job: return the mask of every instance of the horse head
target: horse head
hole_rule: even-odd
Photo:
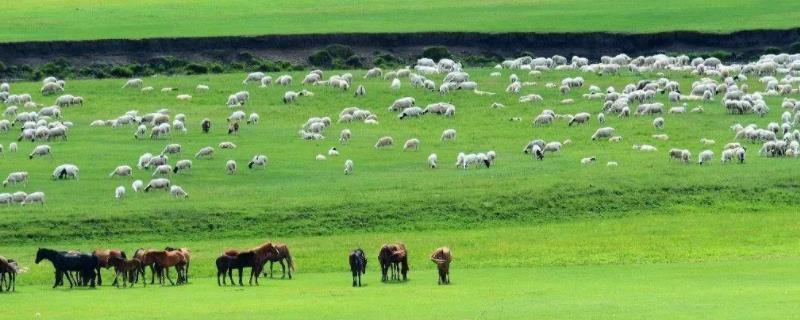
[[[52,250],[43,248],[39,248],[37,252],[35,263],[37,264],[41,262],[43,259],[48,258],[51,254]]]

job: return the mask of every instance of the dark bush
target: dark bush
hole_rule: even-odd
[[[726,61],[731,60],[734,56],[734,54],[730,52],[722,50],[716,50],[703,55],[704,56],[715,57],[721,60]]]
[[[763,49],[763,53],[766,54],[778,54],[782,53],[782,51],[781,49],[777,47],[771,46],[772,47],[767,47]]]
[[[333,56],[329,52],[324,50],[320,50],[308,57],[308,61],[311,65],[319,67],[324,67],[326,68],[332,66],[333,62]]]
[[[361,58],[355,55],[351,55],[353,56],[348,57],[344,62],[345,67],[354,68],[359,68],[363,67],[363,63]]]
[[[242,52],[240,52],[236,57],[237,60],[242,62],[251,63],[257,61],[258,61],[258,59],[253,53],[246,51]]]
[[[434,47],[429,47],[425,49],[422,53],[422,57],[433,59],[435,62],[443,58],[452,58],[451,54],[447,48],[442,46],[436,46]]]
[[[800,42],[795,42],[790,45],[790,50],[789,48],[790,53],[800,53]]]
[[[208,67],[204,65],[197,63],[191,63],[185,67],[188,74],[204,74],[208,73]]]
[[[373,64],[377,66],[388,67],[393,67],[398,66],[403,64],[403,61],[399,58],[398,58],[391,54],[387,53],[382,53],[384,54],[377,53],[373,60]]]
[[[114,77],[121,78],[128,78],[132,77],[134,73],[133,72],[130,68],[123,66],[114,66],[110,71],[110,75]]]
[[[209,68],[210,72],[217,74],[225,72],[223,66],[218,63],[212,63]]]
[[[339,44],[333,44],[326,47],[325,50],[334,58],[345,60],[354,55],[352,48],[348,46]]]

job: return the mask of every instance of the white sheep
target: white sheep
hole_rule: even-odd
[[[180,186],[174,185],[170,187],[169,191],[172,197],[177,198],[187,198],[189,197],[188,193]]]
[[[260,155],[255,155],[248,163],[248,167],[249,169],[253,169],[256,167],[266,168],[268,164],[268,157],[265,155],[258,154]]]
[[[136,193],[137,193],[143,190],[144,185],[142,180],[135,180],[132,184],[132,190]]]
[[[663,129],[664,125],[664,120],[662,117],[658,117],[653,120],[653,126],[657,129]]]
[[[315,158],[315,160],[319,161],[323,161],[327,160],[327,157],[321,154],[318,154]]]
[[[27,186],[28,176],[28,172],[24,171],[19,171],[21,172],[11,172],[3,182],[3,187],[5,187],[10,183],[15,186],[19,183],[24,183],[26,187]]]
[[[331,147],[328,151],[328,156],[339,156],[339,152],[336,147]]]
[[[586,165],[588,165],[594,163],[596,161],[596,157],[588,157],[586,158],[582,158],[581,160],[581,164]]]
[[[164,165],[158,165],[154,170],[154,171],[151,176],[162,175],[168,175],[174,170],[171,166],[167,164],[162,164]]]
[[[78,167],[72,164],[63,164],[56,167],[53,172],[51,177],[53,180],[60,179],[65,179],[72,178],[76,180],[79,179],[78,175],[79,171]]]
[[[48,145],[37,145],[29,155],[29,159],[33,159],[35,157],[41,157],[47,155],[49,155],[52,159],[51,147]]]
[[[647,152],[650,152],[657,151],[657,148],[651,145],[633,145],[633,149],[636,150]]]
[[[388,110],[391,111],[402,111],[403,109],[410,108],[414,106],[415,106],[416,100],[412,97],[404,97],[396,100],[389,106]]]
[[[430,168],[434,168],[434,169],[438,167],[438,156],[435,154],[437,153],[431,153],[427,159],[427,162]]]
[[[144,189],[144,192],[148,192],[152,189],[164,189],[165,191],[169,191],[168,187],[169,188],[171,184],[170,180],[169,180],[165,178],[155,178],[157,179],[152,179]]]
[[[227,172],[227,174],[231,175],[235,174],[237,167],[237,165],[235,161],[233,160],[228,160],[225,167]]]
[[[138,78],[134,78],[127,81],[122,87],[123,89],[126,88],[140,88],[143,84],[143,80]]]
[[[598,140],[601,138],[608,138],[614,135],[615,131],[615,129],[611,127],[604,127],[596,130],[594,134],[592,135],[591,139],[594,140]]]
[[[131,176],[132,174],[132,169],[130,166],[126,165],[121,165],[117,167],[109,174],[110,179],[111,177],[118,176],[122,177]]]
[[[247,122],[246,120],[246,124],[258,124],[258,123],[260,119],[259,115],[256,113],[251,113],[249,116]]]
[[[225,141],[227,142],[222,142],[217,146],[221,149],[234,149],[237,147],[233,142]]]
[[[690,162],[691,154],[689,150],[674,148],[669,150],[669,159],[676,159],[680,160],[680,161],[688,164]]]
[[[606,166],[609,167],[617,167],[618,165],[618,163],[614,161],[609,161]]]
[[[600,112],[597,116],[597,119],[600,124],[604,124],[605,122],[605,117],[604,113]]]
[[[349,175],[352,174],[353,170],[353,161],[349,159],[347,159],[344,164],[344,173],[345,175]]]
[[[711,139],[701,138],[700,141],[701,144],[706,145],[712,145],[716,143],[715,141]]]
[[[181,145],[179,144],[169,144],[162,150],[161,155],[168,154],[180,154],[182,149]]]
[[[212,159],[214,154],[214,149],[211,147],[203,147],[195,154],[195,158],[199,158],[204,157],[208,159]]]
[[[714,155],[713,151],[709,150],[705,150],[698,154],[698,163],[701,165],[708,163],[710,164],[710,162]]]
[[[115,190],[115,198],[118,200],[122,200],[126,192],[126,188],[123,186],[118,186]]]
[[[341,144],[347,144],[351,138],[352,136],[352,134],[350,130],[348,129],[342,129],[340,133],[340,138],[339,140]]]
[[[455,141],[456,139],[456,130],[454,129],[447,129],[443,131],[441,135],[441,140],[444,141]]]
[[[45,196],[44,192],[38,191],[26,195],[25,199],[22,201],[21,205],[31,204],[37,202],[39,202],[43,207],[45,203]]]
[[[386,136],[379,138],[375,145],[373,146],[376,148],[380,148],[387,147],[393,145],[393,138],[389,136]]]
[[[420,142],[419,139],[414,138],[407,140],[404,144],[403,151],[410,150],[408,149],[418,150]]]
[[[243,80],[242,84],[247,84],[250,82],[259,82],[266,76],[265,73],[261,72],[252,72],[247,75],[247,77]]]
[[[665,141],[669,140],[669,136],[666,134],[655,134],[651,136],[653,139],[658,140]]]

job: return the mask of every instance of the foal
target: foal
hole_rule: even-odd
[[[352,286],[357,287],[355,286],[361,287],[361,275],[365,274],[367,262],[363,249],[358,248],[352,252],[349,256],[349,262],[352,274],[353,279]]]
[[[143,266],[140,260],[135,258],[130,260],[126,260],[123,258],[115,256],[109,256],[107,262],[109,266],[113,266],[115,271],[115,275],[113,283],[119,288],[119,283],[117,280],[121,274],[124,288],[127,286],[127,282],[130,282],[130,287],[133,287],[136,282],[138,282],[138,277],[140,273],[143,275]],[[146,279],[143,279],[143,285],[146,286]]]

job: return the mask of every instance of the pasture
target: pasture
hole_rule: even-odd
[[[285,106],[281,101],[284,90],[299,90],[303,85],[260,87],[242,85],[243,74],[146,78],[146,85],[178,88],[178,92],[162,93],[120,89],[125,80],[69,81],[67,92],[87,98],[84,105],[64,109],[65,119],[75,123],[67,141],[50,141],[53,156],[29,160],[27,154],[39,143],[19,142],[19,153],[6,152],[0,164],[0,172],[29,171],[28,186],[6,187],[6,191],[45,191],[48,205],[14,206],[0,210],[0,234],[17,242],[38,240],[126,238],[159,239],[164,232],[188,238],[338,234],[354,231],[387,231],[469,227],[553,221],[592,216],[623,215],[627,212],[680,205],[734,206],[791,204],[797,188],[796,158],[760,158],[754,149],[745,165],[720,165],[718,156],[724,144],[733,139],[729,125],[754,123],[762,127],[779,118],[781,97],[766,97],[774,110],[763,119],[755,115],[728,115],[718,102],[690,102],[705,107],[706,113],[668,114],[663,131],[652,128],[652,116],[621,118],[611,115],[603,126],[615,127],[624,140],[618,143],[589,140],[599,124],[593,119],[588,125],[568,126],[563,118],[548,126],[531,126],[531,119],[546,107],[560,113],[599,112],[602,102],[580,98],[586,89],[575,90],[564,97],[576,99],[576,104],[562,105],[558,88],[545,88],[545,82],[559,82],[568,72],[550,72],[538,77],[521,73],[522,80],[538,82],[521,93],[540,93],[546,101],[532,104],[518,103],[518,96],[504,93],[509,73],[489,78],[490,69],[468,70],[484,91],[498,92],[493,96],[479,96],[467,91],[456,91],[446,96],[405,85],[395,93],[384,80],[362,79],[363,71],[355,71],[354,87],[363,83],[369,92],[365,98],[328,87],[305,85],[316,94]],[[133,178],[108,177],[113,168],[125,164],[135,167],[139,156],[146,152],[157,154],[169,143],[181,143],[184,153],[169,157],[172,164],[178,159],[193,159],[193,170],[171,175],[172,184],[184,187],[190,198],[177,201],[164,192],[132,193],[132,179],[150,180],[152,170],[134,170]],[[174,132],[170,139],[134,139],[135,126],[89,127],[96,119],[113,119],[132,109],[144,114],[163,108],[187,115],[187,134]],[[343,108],[356,105],[378,114],[379,124],[335,123],[324,132],[325,140],[305,141],[296,135],[307,118],[318,116],[336,117]],[[386,106],[401,96],[415,96],[418,106],[445,100],[457,106],[456,117],[432,115],[400,121]],[[261,114],[259,125],[243,125],[239,135],[227,135],[225,118],[233,111],[225,106],[226,96],[244,88],[252,95],[244,110]],[[549,141],[574,140],[573,144],[539,162],[521,152],[523,146],[535,137]],[[484,152],[495,150],[499,157],[490,169],[459,170],[454,166],[458,152]],[[587,84],[619,87],[655,75],[598,76],[585,73]],[[51,181],[53,167],[68,162],[80,167],[80,181]],[[14,83],[12,91],[34,93],[34,101],[49,104],[55,98],[38,95],[39,83]],[[669,148],[687,148],[693,152],[692,165],[667,160]],[[248,170],[245,165],[255,153],[269,156],[267,170]],[[717,152],[710,166],[697,166],[695,155],[707,148]],[[379,137],[388,135],[395,138],[395,146],[378,151],[372,146]],[[217,149],[213,160],[194,159],[194,153],[206,145]],[[419,151],[402,151],[402,142],[413,137],[422,140]],[[449,127],[458,131],[457,141],[441,142],[439,134]],[[354,134],[349,144],[341,145],[337,140],[340,129],[349,128]],[[335,145],[342,155],[318,162],[314,159]],[[438,153],[441,167],[432,171],[426,165],[427,155]],[[234,176],[226,174],[225,161],[235,159],[241,168]],[[345,158],[355,161],[355,174],[346,177],[342,172]],[[632,149],[633,143],[655,145],[659,152],[640,152]],[[202,134],[198,123],[207,116],[213,124],[210,134]],[[114,198],[114,189],[122,184],[129,192],[121,201]],[[677,73],[671,76],[688,88],[693,78]],[[237,149],[218,149],[219,142],[234,141]],[[650,137],[656,133],[668,133],[670,140],[661,142]],[[210,85],[209,93],[193,92],[198,83]],[[596,165],[580,165],[581,158],[596,156]],[[191,102],[176,101],[176,94],[193,94]],[[2,135],[6,147],[18,134],[11,132]],[[700,144],[701,137],[718,141],[714,147]],[[502,109],[489,108],[494,101],[507,105]],[[607,161],[619,162],[619,167],[605,167]],[[750,84],[754,89],[764,85],[752,79]],[[656,99],[670,105],[663,94]],[[508,121],[520,116],[524,121]],[[296,80],[304,73],[293,73]]]
[[[86,0],[44,1],[23,0],[6,3],[0,15],[0,39],[5,42],[30,41],[117,39],[167,37],[190,37],[353,32],[360,33],[391,32],[467,31],[480,32],[577,32],[600,31],[625,32],[650,32],[682,30],[716,32],[728,32],[740,30],[795,28],[799,17],[794,1],[711,1],[697,7],[695,2],[684,0],[671,1],[667,4],[656,2],[604,2],[581,0],[556,1],[552,0],[522,1],[505,0],[491,1],[469,0],[454,3],[446,1],[400,2],[377,0],[350,2],[303,0],[258,2],[236,0],[228,1],[145,0],[136,2],[117,0],[99,2]]]
[[[144,310],[161,310],[156,318],[183,319],[226,316],[235,319],[258,317],[267,312],[276,319],[297,319],[319,314],[334,319],[371,316],[385,312],[384,306],[391,303],[393,312],[387,318],[438,318],[443,313],[459,318],[498,319],[527,319],[532,314],[545,318],[638,319],[644,314],[652,318],[693,318],[709,316],[724,318],[782,318],[793,315],[800,284],[797,280],[798,251],[796,214],[789,208],[739,211],[729,210],[711,213],[701,209],[679,208],[669,211],[644,213],[622,218],[598,218],[525,227],[492,228],[475,231],[403,232],[281,239],[293,246],[298,267],[294,280],[262,280],[260,287],[217,287],[213,275],[213,259],[223,248],[252,246],[252,239],[234,239],[179,242],[196,250],[189,285],[174,287],[153,286],[118,289],[106,285],[97,289],[50,289],[52,275],[49,263],[32,264],[36,244],[0,248],[3,252],[16,257],[32,270],[21,275],[16,294],[2,295],[4,303],[11,306],[4,315],[14,319],[34,317],[39,312],[42,319],[68,319],[90,315],[111,319],[141,319],[154,317],[129,310],[130,300]],[[378,243],[399,238],[407,242],[412,260],[409,282],[381,284],[375,258]],[[435,245],[450,245],[455,255],[451,286],[436,286],[433,265],[424,257]],[[370,263],[361,288],[350,288],[346,260],[346,248],[364,246]],[[131,242],[111,240],[52,243],[61,248],[85,248],[92,245],[122,247],[131,252],[136,246],[164,246],[175,241]]]
[[[782,96],[764,96],[771,109],[765,116],[728,114],[719,101],[687,101],[688,108],[703,107],[704,113],[664,114],[665,128],[654,129],[652,115],[621,118],[608,112],[605,125],[595,120],[603,101],[583,99],[590,85],[621,90],[627,84],[663,76],[678,82],[686,94],[697,76],[675,71],[605,75],[575,71],[548,71],[536,76],[521,70],[465,69],[489,96],[459,89],[444,95],[411,86],[405,78],[400,89],[392,90],[387,79],[364,79],[365,70],[325,70],[325,77],[350,71],[355,76],[350,91],[299,83],[307,72],[294,72],[291,86],[242,84],[245,74],[149,77],[142,80],[156,90],[121,89],[125,79],[67,80],[66,93],[85,97],[84,105],[63,108],[64,119],[74,123],[67,140],[50,141],[52,157],[28,159],[28,153],[40,142],[18,141],[19,152],[8,151],[9,143],[17,140],[18,126],[0,136],[4,151],[0,164],[0,175],[22,170],[31,173],[27,185],[7,186],[4,191],[46,192],[46,204],[0,206],[0,254],[17,259],[28,270],[18,276],[17,293],[1,296],[14,307],[4,313],[14,318],[70,319],[91,314],[109,319],[154,318],[131,312],[131,301],[146,301],[147,310],[163,310],[155,318],[190,319],[228,315],[233,319],[259,317],[269,310],[271,318],[292,319],[321,315],[338,319],[385,313],[386,304],[394,307],[388,318],[441,318],[442,313],[457,318],[641,318],[643,314],[656,318],[785,318],[797,303],[798,223],[796,217],[797,157],[759,157],[760,143],[741,142],[748,148],[745,164],[719,163],[724,144],[733,141],[732,123],[755,124],[760,128],[780,120]],[[188,286],[112,289],[106,269],[103,288],[52,289],[52,265],[32,263],[37,247],[88,251],[101,247],[120,248],[131,254],[136,248],[161,248],[165,246],[189,247],[193,254]],[[260,287],[216,288],[213,260],[226,248],[250,248],[267,239],[289,243],[298,268],[293,280],[262,280]],[[135,168],[138,157],[145,152],[157,154],[169,143],[181,143],[183,151],[169,160],[193,159],[193,169],[168,176],[190,194],[187,199],[175,199],[167,192],[134,193],[130,186],[134,179],[149,181],[153,171]],[[175,131],[166,139],[133,138],[136,126],[89,126],[92,121],[114,119],[132,109],[142,114],[165,108],[186,115],[187,134]],[[381,244],[400,240],[409,246],[410,282],[381,284],[375,255]],[[429,114],[402,120],[387,108],[397,97],[415,96],[418,107],[437,102],[450,102],[458,108],[454,117]],[[246,89],[251,97],[241,110],[260,114],[259,124],[242,124],[238,135],[227,134],[227,96]],[[437,286],[434,266],[427,257],[439,245],[453,248],[452,286]],[[351,289],[346,254],[358,247],[365,249],[369,262],[364,289]],[[589,124],[569,126],[564,118],[536,127],[530,121],[545,108],[560,114],[592,113]],[[309,117],[331,116],[334,123],[322,133],[327,139],[311,141],[299,139],[298,132]],[[456,154],[494,150],[498,156],[490,168],[456,168]],[[547,141],[574,141],[539,161],[521,150],[535,138]],[[352,106],[368,109],[377,115],[379,124],[336,123],[340,110]],[[13,93],[31,93],[34,101],[48,107],[56,98],[39,94],[40,82],[11,83]],[[80,167],[79,180],[51,180],[53,167],[68,162]],[[622,142],[591,141],[591,134],[604,125],[614,127]],[[687,148],[693,153],[689,165],[668,159],[669,148]],[[585,85],[563,95],[556,84],[580,74]],[[250,170],[245,165],[256,153],[269,156],[267,169]],[[527,84],[518,95],[505,93],[512,72]],[[281,101],[285,90],[312,90],[290,105]],[[108,177],[113,168],[125,164],[134,167],[133,177]],[[213,160],[195,159],[194,152],[207,145],[217,149]],[[710,165],[697,165],[697,154],[706,148],[716,152]],[[396,145],[380,150],[373,146],[379,137],[392,135]],[[420,138],[419,151],[402,151],[404,140]],[[320,162],[314,158],[335,146],[341,154]],[[457,129],[456,141],[441,141],[440,134],[447,128]],[[766,89],[755,75],[745,82],[754,92]],[[541,94],[543,102],[520,103],[520,95]],[[430,153],[439,154],[439,168],[430,169],[425,161]],[[347,145],[336,140],[345,127],[354,134]],[[225,163],[232,159],[240,165],[236,174],[226,174]],[[651,144],[658,152],[634,151],[633,144]],[[345,158],[355,161],[353,175],[343,174]],[[679,105],[660,93],[654,99],[668,107]],[[359,85],[367,87],[366,97],[355,97],[352,90]],[[200,120],[211,119],[210,133],[201,133]],[[116,186],[128,188],[122,200],[113,197]],[[219,149],[223,140],[237,144],[235,149]],[[669,134],[668,141],[654,140],[652,134]],[[195,90],[198,83],[211,87],[207,93]],[[191,94],[191,101],[176,100],[178,94]],[[715,145],[701,145],[701,138],[716,140]],[[595,164],[580,164],[587,157],[598,158]],[[445,74],[430,75],[439,84]],[[575,99],[573,104],[559,103],[564,98]],[[506,108],[490,108],[496,101]]]

